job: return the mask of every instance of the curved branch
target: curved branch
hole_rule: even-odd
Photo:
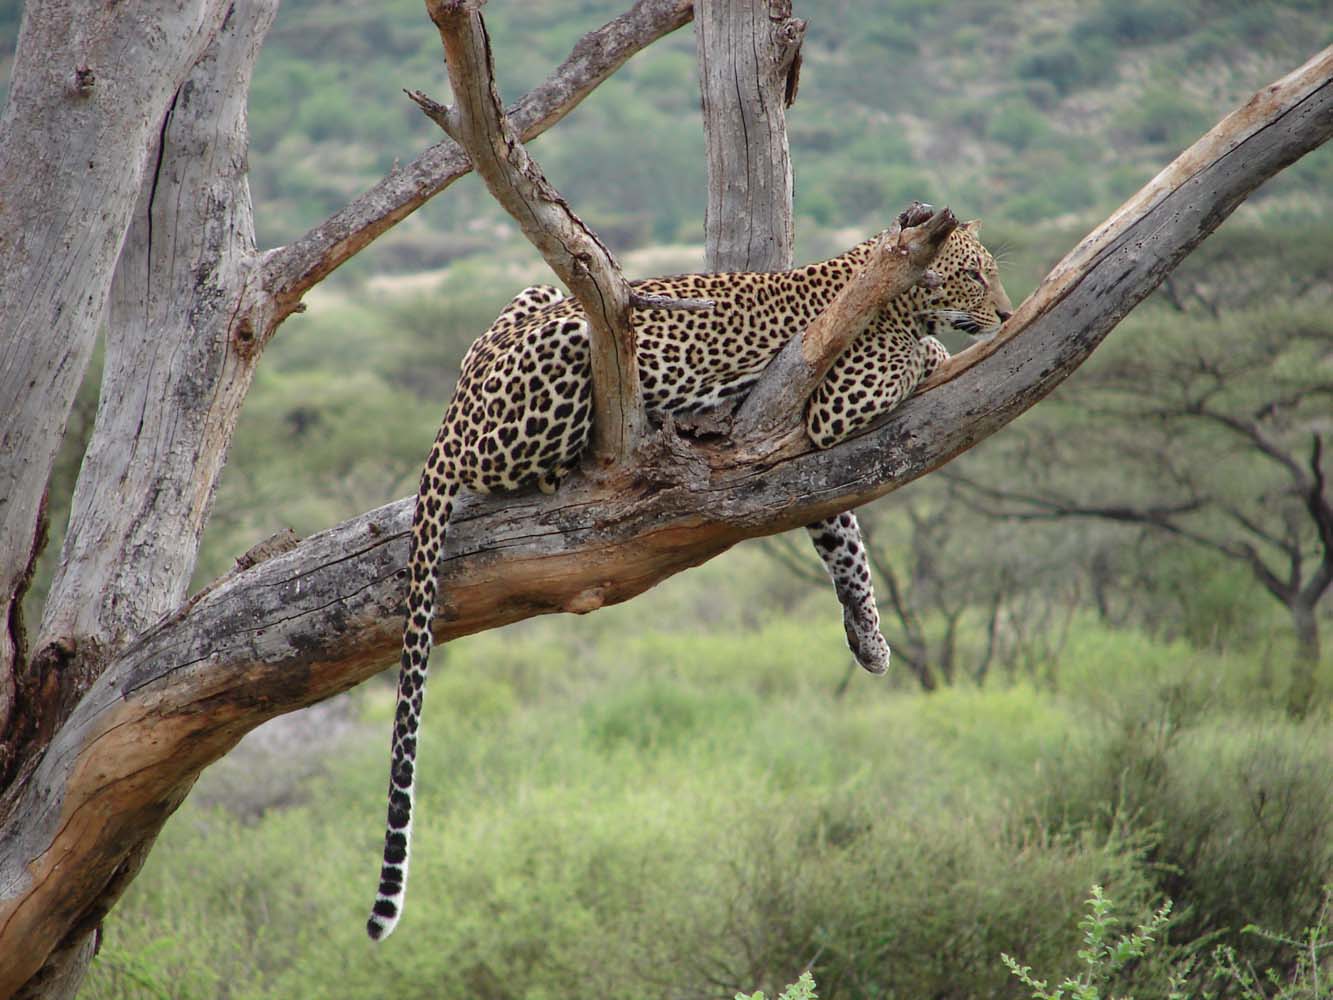
[[[291,244],[268,251],[263,262],[261,287],[272,299],[273,312],[268,325],[273,328],[299,307],[302,296],[355,254],[473,168],[465,152],[448,139],[428,149],[405,166],[395,169],[368,191]],[[639,50],[692,20],[692,0],[640,0],[629,11],[582,37],[568,56],[552,74],[509,109],[507,117],[526,143],[559,121]]]
[[[658,469],[627,469],[596,483],[575,475],[554,495],[467,500],[453,518],[436,632],[441,640],[542,613],[587,610],[626,599],[746,538],[787,530],[865,502],[929,472],[1005,425],[1077,368],[1121,317],[1261,182],[1333,134],[1333,49],[1262,92],[1197,143],[1076,249],[1007,323],[1003,338],[954,361],[940,388],[914,398],[879,424],[825,452],[795,441],[760,465],[740,448],[664,442],[675,451]],[[0,996],[20,986],[112,881],[141,832],[168,814],[199,772],[265,719],[328,697],[378,672],[396,650],[410,502],[405,500],[347,522],[235,577],[145,635],[111,663],[56,735],[37,767],[0,804]]]
[[[631,290],[610,252],[549,183],[504,114],[496,88],[489,37],[478,9],[486,0],[427,0],[427,8],[441,36],[456,106],[444,110],[422,95],[409,95],[466,150],[476,170],[500,205],[506,210],[577,299],[587,320],[592,377],[593,435],[590,452],[604,466],[628,463],[647,424],[639,382],[631,304]]]

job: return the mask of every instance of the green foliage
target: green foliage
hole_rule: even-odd
[[[1087,902],[1089,913],[1079,922],[1084,931],[1084,947],[1077,952],[1083,967],[1078,976],[1068,977],[1053,988],[1033,975],[1032,969],[1006,954],[1001,957],[1008,970],[1028,989],[1033,1000],[1100,1000],[1114,987],[1129,964],[1144,962],[1150,952],[1167,952],[1165,962],[1157,954],[1157,980],[1138,987],[1166,1000],[1186,1000],[1195,996],[1208,1000],[1326,1000],[1333,995],[1333,983],[1327,976],[1333,969],[1333,936],[1329,917],[1333,916],[1333,887],[1325,887],[1323,904],[1314,923],[1293,937],[1250,925],[1242,933],[1264,938],[1290,954],[1286,967],[1266,967],[1261,972],[1230,945],[1219,945],[1202,961],[1202,939],[1173,958],[1163,940],[1171,924],[1171,902],[1164,903],[1149,921],[1128,934],[1114,937],[1121,921],[1114,915],[1114,905],[1098,885]],[[1119,1000],[1133,1000],[1127,993]]]
[[[1119,45],[1158,44],[1169,41],[1187,33],[1193,27],[1195,15],[1188,5],[1177,0],[1102,0],[1097,10],[1083,19],[1075,27],[1073,33],[1075,40],[1093,42],[1108,39]]]
[[[1023,52],[1016,61],[1014,70],[1019,79],[1047,81],[1061,95],[1105,83],[1114,78],[1116,70],[1116,52],[1108,43],[1098,40],[1079,43],[1064,39],[1043,42]]]
[[[422,785],[408,918],[393,939],[372,948],[361,929],[381,831],[384,734],[392,716],[391,689],[373,685],[361,699],[361,719],[315,776],[243,764],[248,783],[280,783],[261,798],[289,804],[255,813],[253,787],[227,811],[228,784],[205,774],[200,790],[169,824],[145,871],[109,920],[106,943],[85,989],[87,997],[191,996],[394,995],[443,997],[692,995],[733,996],[742,987],[772,996],[808,969],[825,997],[1005,995],[1004,952],[1038,969],[1085,968],[1090,929],[1068,920],[1091,884],[1106,885],[1125,927],[1147,926],[1167,892],[1181,904],[1168,938],[1107,981],[1145,997],[1199,941],[1232,945],[1238,966],[1294,970],[1288,947],[1236,929],[1255,921],[1294,941],[1318,910],[1307,887],[1328,871],[1330,763],[1326,731],[1259,711],[1221,679],[1228,666],[1189,660],[1188,647],[1109,633],[1068,650],[1058,695],[1023,686],[903,696],[861,677],[843,699],[832,696],[847,661],[836,622],[771,622],[756,631],[717,605],[723,582],[756,578],[757,554],[740,551],[625,606],[580,619],[548,618],[450,644],[437,661],[420,758]],[[1098,938],[1106,962],[1123,957],[1110,930]]]
[[[1302,927],[1319,910],[1321,886],[1333,869],[1333,748],[1327,723],[1279,724],[1277,707],[1265,707],[1214,657],[1209,671],[1202,670],[1204,657],[1194,654],[1194,663],[1173,663],[1169,648],[1154,650],[1150,642],[1127,648],[1107,638],[1122,656],[1118,670],[1134,679],[1103,686],[1089,705],[1085,727],[1044,769],[1048,783],[1039,810],[1053,830],[1088,829],[1105,834],[1129,828],[1145,831],[1159,886],[1166,896],[1191,904],[1177,915],[1176,932],[1185,941],[1220,933],[1260,967],[1274,961],[1274,951],[1263,939],[1239,937],[1239,928],[1251,923],[1283,928]],[[1081,660],[1085,646],[1070,649],[1071,660]],[[1189,659],[1187,650],[1178,646],[1175,653]]]
[[[1220,945],[1213,954],[1209,978],[1214,989],[1221,983],[1222,996],[1235,996],[1241,1000],[1329,1000],[1333,995],[1333,886],[1325,886],[1323,905],[1316,920],[1298,935],[1289,936],[1251,925],[1244,929],[1244,933],[1257,935],[1284,949],[1292,958],[1287,964],[1291,970],[1285,975],[1276,968],[1267,968],[1260,973],[1230,946]],[[1216,995],[1210,988],[1205,995],[1211,998]]]
[[[1033,1000],[1102,1000],[1127,964],[1143,957],[1154,942],[1168,927],[1171,908],[1170,902],[1163,904],[1148,921],[1126,935],[1115,936],[1120,920],[1114,915],[1113,906],[1100,885],[1094,885],[1087,903],[1089,913],[1078,923],[1083,932],[1083,945],[1076,954],[1083,967],[1077,975],[1068,977],[1051,989],[1046,980],[1038,980],[1033,976],[1031,967],[1006,954],[1001,955],[1003,963],[1022,984],[1030,990]],[[1163,995],[1171,1000],[1185,1000],[1176,985]]]
[[[1017,150],[1023,150],[1050,133],[1051,127],[1047,116],[1043,115],[1026,102],[1012,102],[1001,105],[991,116],[986,129],[986,136]]]
[[[814,979],[807,971],[794,983],[781,993],[777,1000],[817,1000]],[[765,1000],[765,996],[762,991],[758,991],[751,995],[737,994],[735,1000]]]
[[[1213,117],[1204,113],[1177,87],[1162,85],[1147,90],[1133,106],[1124,109],[1113,118],[1112,127],[1122,137],[1144,145],[1179,148],[1190,144],[1213,124]]]

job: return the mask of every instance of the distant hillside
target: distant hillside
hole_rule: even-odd
[[[913,196],[949,203],[965,214],[1022,224],[1081,219],[1107,211],[1246,95],[1333,41],[1330,0],[1277,3],[1230,0],[798,0],[797,12],[809,19],[799,99],[789,116],[804,255],[826,249],[822,230],[875,228]],[[440,134],[400,92],[408,86],[446,97],[438,39],[417,0],[286,0],[262,56],[251,97],[252,177],[261,241],[272,244],[292,239],[373,182],[397,160],[409,160]],[[543,166],[580,211],[619,248],[699,240],[705,183],[692,36],[688,28],[640,55],[535,147]],[[491,247],[513,231],[475,182],[463,182],[352,264],[355,272],[422,270]],[[622,10],[628,0],[529,0],[488,6],[503,92],[511,99],[543,77],[580,35]],[[1289,171],[1253,201],[1256,206],[1294,204],[1323,213],[1333,188],[1333,156],[1324,150]],[[18,23],[12,4],[0,4],[0,53],[11,51]]]

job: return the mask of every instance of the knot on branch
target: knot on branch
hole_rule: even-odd
[[[915,227],[928,222],[935,212],[933,206],[915,199],[896,219],[897,226],[900,230]],[[946,207],[945,212],[949,211]]]
[[[679,487],[688,488],[699,488],[707,482],[711,471],[708,462],[679,432],[680,425],[668,414],[663,419],[660,427],[644,435],[634,455],[634,471],[643,481],[657,488]]]

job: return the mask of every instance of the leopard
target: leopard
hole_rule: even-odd
[[[519,292],[464,356],[455,390],[421,474],[410,533],[407,599],[392,738],[387,822],[378,891],[366,926],[370,938],[380,940],[393,931],[402,916],[409,860],[416,776],[416,756],[441,555],[459,491],[486,494],[536,488],[549,494],[576,468],[590,439],[593,412],[588,323],[577,301],[544,284]],[[788,340],[808,326],[866,262],[881,233],[830,259],[784,271],[686,274],[631,282],[640,297],[632,315],[642,396],[649,418],[660,421],[737,404]],[[890,300],[832,365],[805,405],[805,431],[815,448],[830,448],[895,408],[950,356],[935,334],[949,328],[978,338],[993,335],[1013,312],[993,256],[978,239],[978,222],[961,223],[947,238],[931,267],[933,278]],[[872,674],[886,670],[890,651],[881,633],[864,545],[854,515],[847,511],[807,527],[844,610],[844,628],[852,655]],[[672,309],[649,298],[710,300],[706,311]]]

